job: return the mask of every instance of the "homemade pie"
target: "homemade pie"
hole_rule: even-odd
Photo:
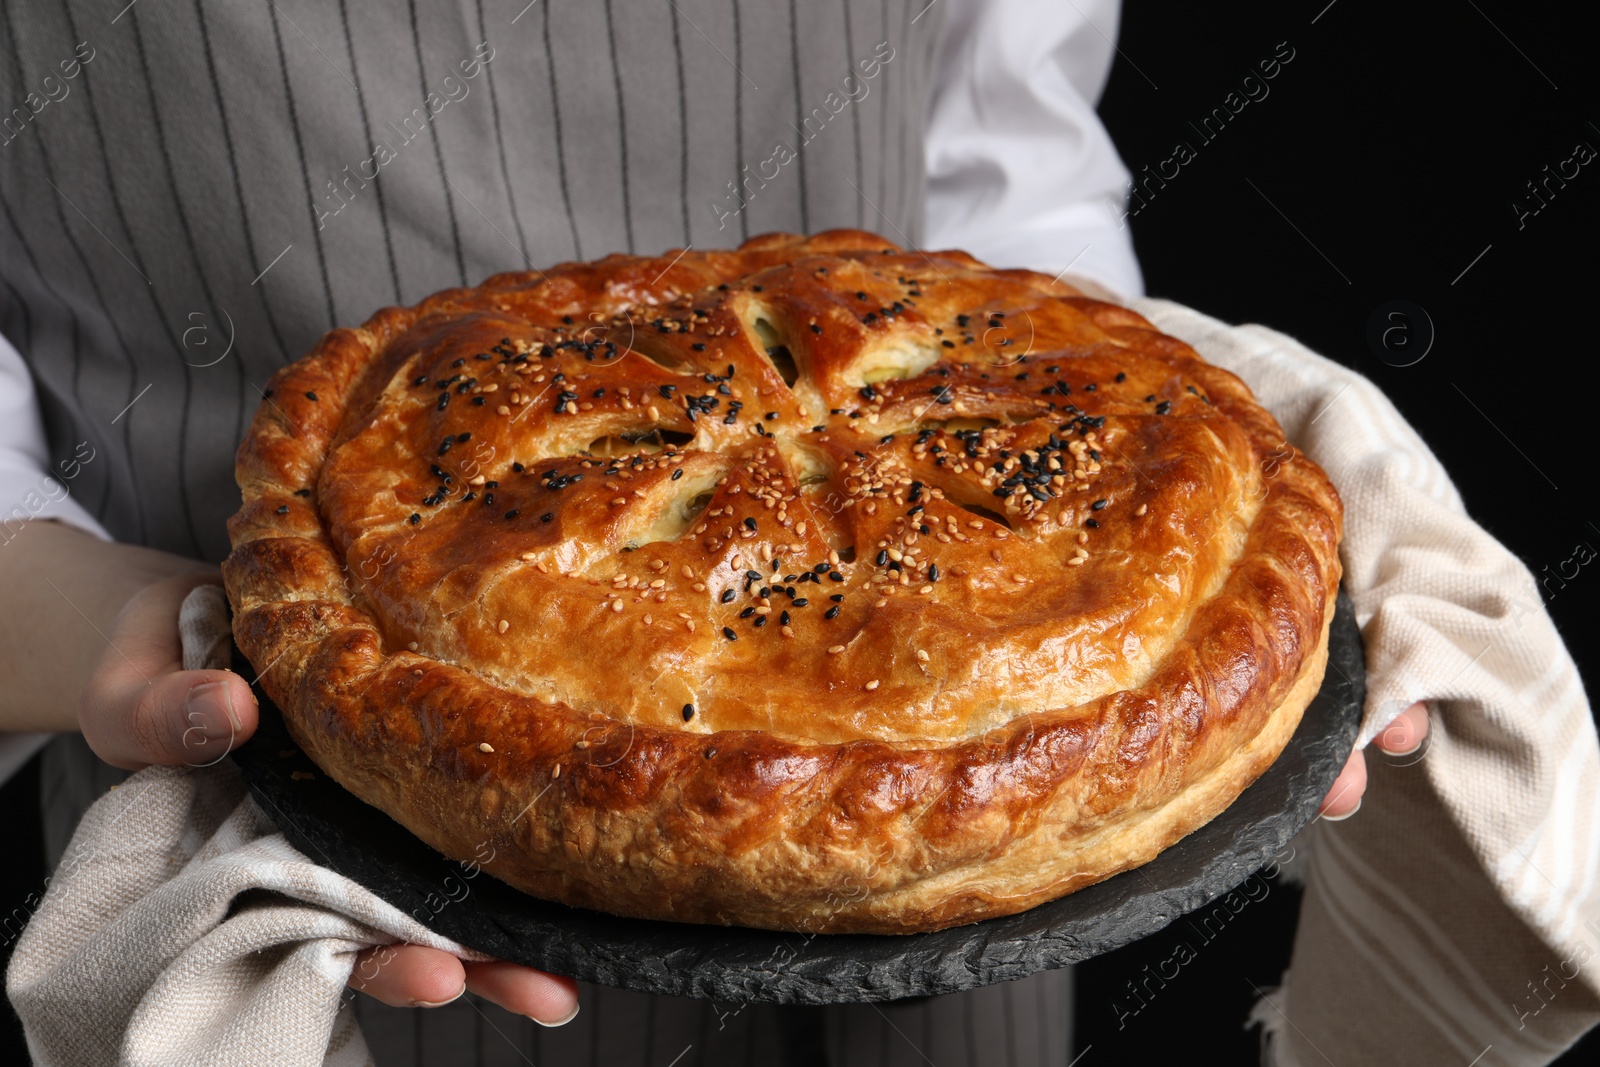
[[[298,742],[328,775],[439,850],[541,898],[629,916],[819,932],[920,932],[1021,911],[1144,863],[1221,811],[1277,758],[1321,682],[1340,571],[1341,502],[1325,474],[1292,446],[1242,383],[1135,314],[1032,271],[991,269],[962,252],[905,251],[863,231],[756,237],[737,250],[624,256],[497,276],[327,334],[310,355],[275,375],[236,457],[242,497],[225,572],[236,637]]]

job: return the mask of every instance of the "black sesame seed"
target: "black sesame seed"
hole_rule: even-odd
[[[670,480],[677,480],[682,477],[683,473],[682,467],[673,471]]]
[[[1115,382],[1121,383],[1126,380],[1126,374],[1123,372],[1119,372],[1115,377]]]
[[[309,497],[312,491],[308,488],[301,488],[303,489],[296,490],[294,495],[298,497]]]
[[[757,529],[757,520],[753,517],[746,517],[743,521],[743,525],[749,530],[754,531]]]
[[[818,324],[813,323],[809,325],[811,330],[814,334],[821,334],[823,331],[822,327]]]
[[[785,626],[789,625],[791,621],[791,617],[788,611],[783,611],[780,616],[780,624]]]
[[[689,722],[694,718],[695,710],[693,704],[687,703],[683,705],[681,714],[684,721]]]
[[[725,638],[730,641],[737,640],[737,634],[729,627],[724,627],[722,631]]]
[[[806,606],[809,602],[807,598],[802,597],[793,600],[793,606],[797,608]],[[788,591],[792,592],[792,588]]]
[[[280,515],[284,515],[288,514],[290,509],[287,505],[281,505],[276,510],[276,514]]]
[[[313,402],[318,402],[318,397],[316,393],[312,391],[307,391],[304,395],[309,400]]]
[[[844,600],[844,594],[834,594],[829,597],[832,602],[839,603]]]
[[[421,519],[420,514],[414,513],[409,517],[409,522],[414,525],[420,523]]]
[[[1092,510],[1098,511],[1104,509],[1107,505],[1108,501],[1105,499],[1098,499],[1091,504]]]
[[[754,614],[755,610],[754,606],[748,606],[743,609],[739,615],[739,618],[748,618]]]
[[[876,558],[876,564],[881,567],[886,565],[889,561],[887,550],[880,550]]]
[[[730,603],[737,595],[735,589],[729,588],[722,593],[720,599],[723,604]]]
[[[838,571],[833,571],[829,573],[830,579],[837,582],[842,582],[846,580],[843,574]]]
[[[477,396],[472,399],[471,403],[475,406],[482,406],[486,404],[487,397],[482,396]]]
[[[757,617],[754,621],[752,625],[757,628],[763,627],[767,622],[768,616],[763,615]]]
[[[716,755],[718,750],[715,747],[711,747],[705,750],[704,756],[708,759],[712,758]]]
[[[1091,518],[1086,520],[1085,525],[1090,528],[1098,528],[1100,524],[1096,519]]]
[[[553,513],[547,512],[540,516],[540,521],[543,523],[550,523],[553,519]]]
[[[512,520],[518,517],[520,513],[517,509],[507,510],[504,516],[506,520]]]
[[[928,571],[928,580],[931,582],[937,582],[940,578],[940,572],[936,564],[930,564]]]

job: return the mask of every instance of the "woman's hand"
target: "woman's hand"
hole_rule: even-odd
[[[350,987],[395,1007],[432,1007],[450,1003],[469,990],[514,1013],[524,1015],[545,1026],[558,1026],[570,1021],[578,1012],[576,982],[506,962],[465,962],[448,953],[419,945],[400,944],[370,948],[359,954],[349,982]]]
[[[210,765],[249,738],[257,726],[257,706],[247,680],[228,670],[183,671],[178,616],[183,599],[196,585],[221,582],[216,566],[146,548],[103,541],[54,521],[30,521],[0,548],[0,587],[7,589],[7,611],[0,614],[0,645],[9,651],[0,660],[0,730],[64,732],[79,728],[95,753],[110,764],[132,771],[150,765]],[[394,1006],[432,1006],[452,1001],[468,990],[545,1025],[561,1025],[577,1013],[575,982],[504,962],[464,963],[447,952],[415,945],[378,946],[360,953],[348,984]]]
[[[257,725],[257,705],[247,680],[228,670],[184,670],[177,616],[183,600],[197,585],[220,583],[220,575],[214,570],[178,574],[146,585],[131,596],[108,631],[104,647],[84,689],[79,709],[79,725],[87,742],[100,758],[115,766],[135,770],[151,764],[205,766],[217,762],[254,733]]]
[[[1319,807],[1319,816],[1332,822],[1350,817],[1359,809],[1367,781],[1367,772],[1363,750],[1355,749]],[[1416,752],[1425,741],[1429,728],[1427,706],[1419,701],[1407,708],[1372,741],[1372,745],[1391,756],[1404,756]]]

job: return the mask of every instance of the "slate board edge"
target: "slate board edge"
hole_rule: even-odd
[[[342,849],[340,826],[295,803],[301,792],[281,767],[276,775],[260,747],[235,753],[253,795],[296,848],[356,880],[441,934],[487,953],[578,979],[643,992],[714,999],[732,1004],[759,1002],[810,1004],[888,1000],[953,992],[1005,981],[1094,957],[1152,934],[1232,891],[1268,862],[1310,819],[1354,742],[1364,698],[1364,659],[1351,603],[1341,590],[1324,685],[1283,757],[1228,810],[1147,865],[1028,912],[931,934],[896,937],[798,934],[622,919],[533,900],[481,873],[472,879],[387,818],[331,784],[333,817],[376,817],[437,864],[439,874],[405,884],[392,864],[364,870],[360,843]],[[1287,802],[1258,823],[1235,826],[1229,820],[1254,792],[1268,787],[1287,796]],[[1160,886],[1150,876],[1184,861],[1197,867],[1181,884]],[[513,931],[494,910],[495,903],[516,915],[546,913]],[[1053,925],[1044,916],[1068,905],[1083,916]],[[451,885],[468,890],[460,901],[440,896]],[[445,899],[436,914],[417,915]],[[413,905],[419,889],[434,894]]]

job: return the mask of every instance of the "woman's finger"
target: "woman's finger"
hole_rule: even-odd
[[[1337,821],[1347,818],[1359,809],[1367,780],[1367,775],[1363,753],[1359,748],[1352,753],[1319,808],[1319,817],[1331,821]]]
[[[1373,739],[1373,744],[1388,754],[1399,756],[1411,754],[1421,747],[1429,730],[1428,708],[1424,702],[1417,702],[1406,709]]]
[[[559,1026],[571,1021],[579,1011],[576,983],[572,979],[550,975],[530,968],[499,961],[466,963],[466,983],[469,990],[516,1014],[524,1015],[545,1026]]]
[[[393,1007],[436,1007],[457,1000],[466,990],[465,972],[461,961],[449,953],[440,950],[412,944],[373,946],[359,953],[348,982],[349,986]]]
[[[245,678],[228,670],[202,670],[156,674],[147,679],[125,678],[122,685],[108,684],[101,678],[92,679],[80,711],[80,726],[87,741],[100,758],[123,769],[136,770],[151,764],[205,766],[216,762],[253,733],[258,721],[258,706]]]

